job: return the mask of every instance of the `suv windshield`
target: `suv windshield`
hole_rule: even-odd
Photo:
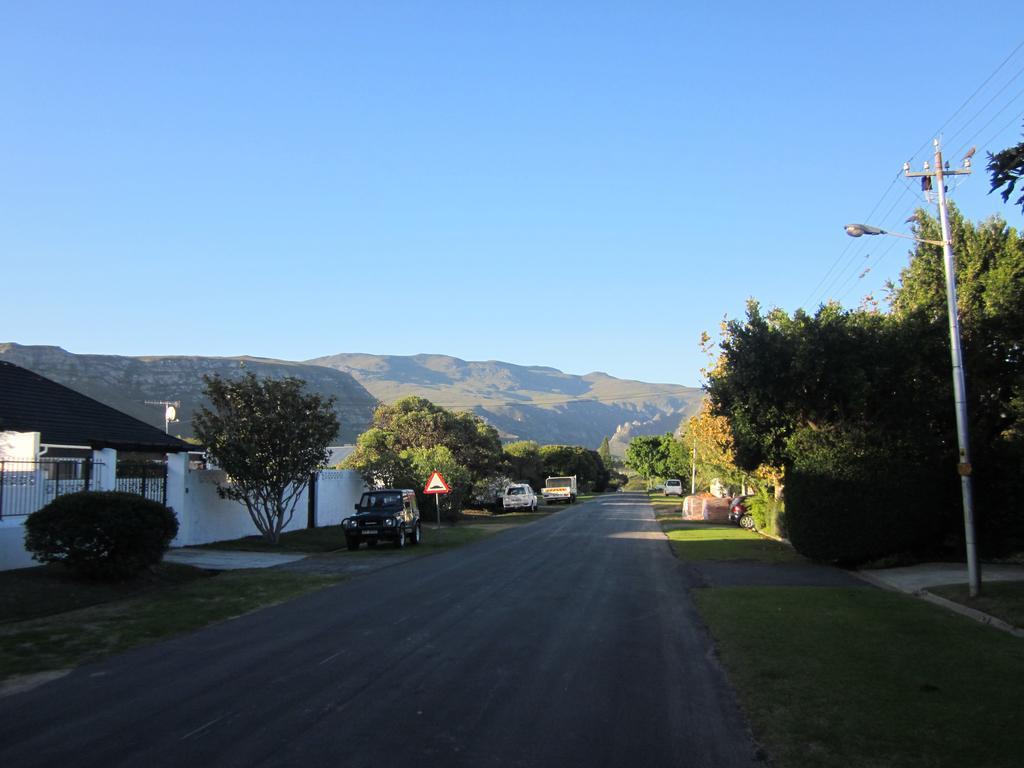
[[[402,506],[402,495],[399,493],[390,492],[388,493],[364,493],[359,504],[361,510],[366,511],[401,508]]]

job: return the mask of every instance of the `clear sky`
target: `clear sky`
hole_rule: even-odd
[[[862,220],[900,232],[919,195],[897,178],[905,159],[919,167],[940,127],[954,166],[970,144],[977,144],[976,172],[953,196],[972,219],[998,212],[1019,228],[1022,213],[988,192],[984,153],[1018,143],[1024,121],[1024,43],[1019,2],[705,3],[659,2],[388,2],[35,2],[0,5],[0,252],[3,292],[0,341],[58,345],[78,353],[252,355],[299,360],[341,352],[447,354],[682,384],[699,383],[699,333],[741,313],[747,296],[790,310],[836,297],[853,306],[905,266],[907,244],[891,238],[850,241],[841,225]]]

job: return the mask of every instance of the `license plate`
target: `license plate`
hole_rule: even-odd
[[[363,535],[378,535],[379,531],[376,529],[365,529],[361,531]]]

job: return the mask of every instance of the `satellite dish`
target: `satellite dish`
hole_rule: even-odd
[[[168,423],[176,420],[176,408],[172,405],[167,405],[165,412],[165,419]]]

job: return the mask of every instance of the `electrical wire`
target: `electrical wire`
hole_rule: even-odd
[[[836,293],[844,297],[849,293],[851,280],[854,286],[870,272],[874,270],[874,265],[869,265],[868,271],[862,271],[863,265],[858,257],[864,255],[868,247],[867,243],[847,243],[800,307],[807,307],[811,299],[817,295],[820,301],[838,286]],[[1023,39],[1013,49],[943,123],[933,135],[938,136],[975,100],[1006,66],[1024,47]],[[880,224],[885,224],[889,216],[899,203],[908,193],[915,197],[919,194],[910,186],[901,170],[897,173],[864,221],[869,222],[888,195],[899,178],[904,181],[904,190],[882,218]],[[1024,73],[1022,67],[968,120],[953,134],[953,138],[959,135],[985,112],[1002,93]],[[964,149],[1021,95],[1023,91],[1015,96],[986,122],[965,145]],[[911,163],[931,142],[926,139],[906,161]],[[879,253],[874,264],[878,263],[895,246],[894,242]]]

